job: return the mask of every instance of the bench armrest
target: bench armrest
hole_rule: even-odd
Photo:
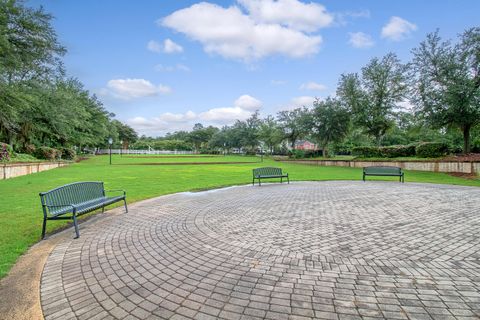
[[[103,190],[106,192],[123,192],[123,195],[126,196],[126,191],[121,189],[112,189],[108,190]]]

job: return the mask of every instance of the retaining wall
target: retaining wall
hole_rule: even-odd
[[[464,162],[442,161],[426,162],[428,161],[370,161],[328,160],[279,160],[281,161],[311,165],[326,166],[358,167],[377,166],[394,166],[402,168],[406,170],[428,171],[435,172],[443,172],[450,173],[448,172],[473,173],[480,174],[480,162]]]
[[[24,163],[4,164],[0,164],[0,179],[7,179],[39,172],[48,170],[69,165],[65,162],[40,162],[38,163]]]

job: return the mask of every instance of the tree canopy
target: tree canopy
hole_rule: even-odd
[[[458,44],[453,44],[449,41],[442,41],[438,31],[427,35],[427,39],[420,43],[419,47],[413,50],[413,59],[411,66],[412,101],[415,105],[416,113],[433,127],[439,128],[447,126],[454,126],[462,131],[464,142],[463,151],[466,153],[470,152],[470,130],[480,123],[480,28],[476,27],[466,31],[461,35]]]

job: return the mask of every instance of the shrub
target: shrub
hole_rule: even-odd
[[[397,145],[395,146],[391,146],[381,147],[379,150],[382,156],[387,158],[404,157],[415,156],[415,145]]]
[[[35,154],[36,158],[41,159],[43,159],[52,161],[61,158],[62,152],[59,150],[52,148],[43,146],[36,149]]]
[[[68,148],[60,148],[61,155],[61,159],[68,160],[74,160],[76,157],[76,152],[74,149]]]
[[[363,146],[359,147],[356,147],[352,148],[352,155],[357,156],[368,158],[371,157],[382,157],[382,152],[381,154],[380,148],[373,146]]]
[[[304,150],[300,150],[294,149],[289,151],[289,157],[292,158],[296,159],[300,159],[305,157],[305,152]]]
[[[307,158],[312,158],[322,156],[322,150],[305,150],[304,153],[304,157]]]
[[[254,149],[248,149],[245,151],[245,155],[249,156],[253,156],[257,154],[257,151]]]
[[[11,146],[5,143],[0,143],[0,161],[9,161],[12,156],[13,156],[13,150]]]
[[[27,144],[24,148],[24,153],[31,155],[34,155],[36,151],[36,146],[32,144]]]
[[[447,155],[449,152],[449,146],[447,143],[443,142],[424,142],[419,144],[416,148],[416,154],[418,157],[431,158],[441,157]]]

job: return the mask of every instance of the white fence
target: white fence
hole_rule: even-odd
[[[139,155],[152,155],[173,154],[195,154],[195,152],[193,151],[185,151],[175,150],[171,151],[167,150],[143,150],[121,149],[111,149],[111,153],[114,154],[121,154],[126,155],[130,154]],[[96,151],[96,154],[108,154],[110,153],[110,149],[100,149]]]

